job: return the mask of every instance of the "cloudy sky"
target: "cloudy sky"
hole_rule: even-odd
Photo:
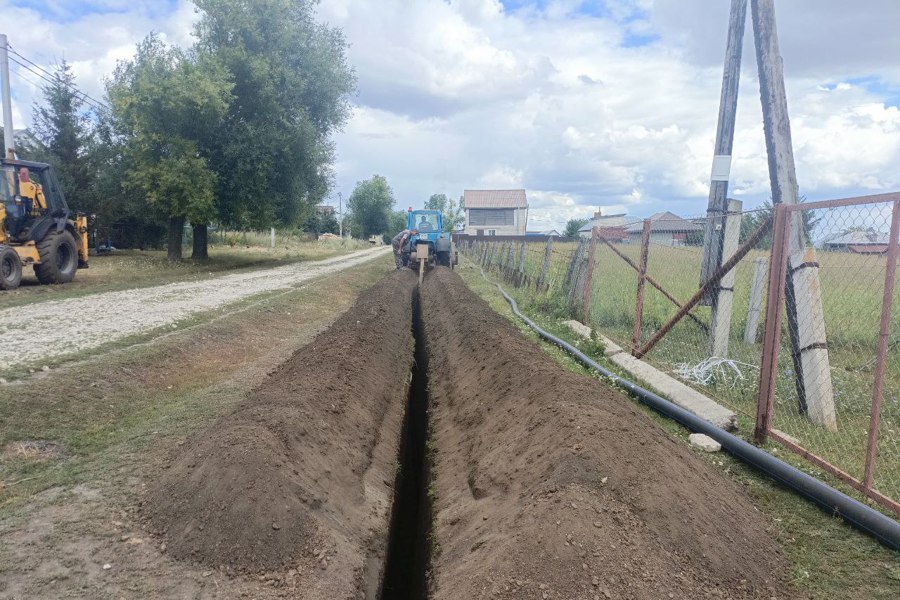
[[[729,1],[719,0],[321,0],[320,18],[345,30],[359,82],[353,118],[338,137],[338,189],[347,197],[356,182],[377,173],[387,176],[401,207],[418,206],[433,192],[459,196],[463,189],[477,187],[525,187],[532,207],[529,228],[561,227],[569,217],[588,217],[597,206],[642,217],[663,209],[689,216],[705,213],[719,96]],[[900,0],[776,0],[801,193],[811,200],[900,190]],[[158,31],[169,42],[188,46],[195,13],[187,0],[0,0],[1,25],[17,52],[46,67],[63,58],[72,63],[80,85],[94,97],[102,96],[102,79],[150,31]],[[730,195],[753,207],[768,198],[768,183],[752,34],[747,30]],[[38,79],[13,63],[16,125],[29,124]]]

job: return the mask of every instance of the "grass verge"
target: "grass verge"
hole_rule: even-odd
[[[213,319],[198,320],[152,343],[128,347],[95,359],[68,365],[47,374],[0,387],[0,520],[47,488],[103,479],[110,470],[162,448],[170,447],[235,404],[262,377],[352,304],[358,294],[391,270],[388,260],[376,260],[311,282],[299,288],[228,308],[230,313]],[[25,440],[51,440],[61,446],[65,455],[59,460],[34,460],[9,449],[12,443]]]

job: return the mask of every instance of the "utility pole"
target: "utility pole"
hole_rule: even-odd
[[[788,270],[785,293],[789,335],[799,403],[799,412],[808,416],[811,421],[835,432],[837,428],[818,265],[814,248],[807,246],[802,211],[791,211],[787,244]],[[751,0],[752,18],[773,204],[796,205],[799,201],[799,195],[783,71],[783,63],[779,48],[773,0]],[[773,244],[785,243],[773,234]]]
[[[10,150],[14,150],[15,145],[14,140],[14,133],[12,115],[10,84],[10,75],[8,57],[8,42],[6,34],[0,34],[0,81],[0,94],[2,94],[4,138],[4,147],[3,156],[7,157]]]
[[[723,77],[707,213],[704,235],[704,247],[700,281],[701,287],[728,257],[723,257],[724,234],[728,201],[727,197],[733,146],[742,56],[743,39],[745,28],[747,8],[747,0],[732,0],[729,21],[725,62]],[[720,285],[711,287],[701,300],[701,304],[715,306]]]
[[[343,219],[342,208],[342,193],[338,191],[339,205],[339,236],[343,239],[343,229],[342,224]]]

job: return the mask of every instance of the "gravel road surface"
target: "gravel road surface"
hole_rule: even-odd
[[[215,277],[202,281],[181,282],[151,287],[95,294],[76,298],[38,302],[31,305],[0,310],[0,370],[32,365],[54,357],[95,348],[126,337],[173,325],[180,320],[205,311],[221,309],[227,305],[261,293],[287,289],[316,277],[355,266],[385,254],[391,249],[387,247],[369,249],[324,260]]]

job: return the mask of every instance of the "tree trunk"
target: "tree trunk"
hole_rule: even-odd
[[[167,253],[169,261],[180,261],[182,258],[182,247],[183,231],[185,220],[183,216],[169,218],[168,235]]]
[[[205,224],[192,224],[193,234],[193,242],[191,258],[195,260],[208,260],[208,226]]]

